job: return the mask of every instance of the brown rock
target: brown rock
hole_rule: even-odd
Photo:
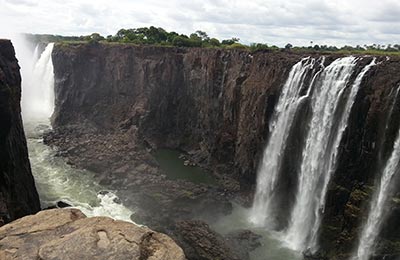
[[[128,222],[114,220],[107,217],[99,217],[87,218],[80,210],[70,208],[68,209],[55,209],[42,211],[35,215],[25,217],[0,228],[0,259],[4,260],[19,259],[66,260],[87,259],[94,260],[98,259],[117,260],[129,259],[148,260],[185,260],[182,249],[176,245],[174,241],[166,235],[152,231],[148,228],[138,226]]]

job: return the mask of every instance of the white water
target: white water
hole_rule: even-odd
[[[34,64],[32,68],[32,73],[28,73],[26,77],[23,74],[23,86],[22,105],[22,111],[24,118],[31,120],[38,120],[51,117],[54,107],[54,78],[53,65],[51,55],[54,43],[48,44],[38,60]],[[38,47],[36,47],[33,56],[32,56],[34,60],[38,54]]]
[[[399,161],[400,163],[400,129],[399,131],[390,157],[387,161],[382,174],[378,188],[375,193],[371,202],[367,221],[364,225],[359,241],[358,247],[353,258],[355,260],[368,260],[374,251],[376,241],[383,222],[385,218],[385,211],[384,209],[387,204],[389,195],[391,194],[392,186],[391,181],[395,175],[399,174],[400,168]],[[398,89],[396,94],[398,93],[399,89]]]
[[[256,192],[251,214],[250,221],[257,226],[266,226],[272,228],[276,225],[275,221],[275,217],[272,213],[274,212],[274,193],[279,176],[285,144],[297,110],[302,100],[301,91],[304,84],[304,80],[308,72],[314,68],[315,64],[315,60],[310,58],[306,58],[294,65],[290,72],[287,80],[283,87],[278,103],[276,107],[269,127],[271,135],[264,151],[263,157],[258,176]]]
[[[133,222],[130,217],[133,211],[125,207],[114,193],[110,191],[105,191],[95,180],[93,173],[76,169],[70,166],[60,157],[55,156],[56,152],[52,149],[44,144],[42,138],[43,131],[47,131],[51,128],[49,120],[54,108],[54,78],[53,65],[51,55],[54,44],[49,43],[39,58],[37,46],[33,53],[28,51],[22,40],[17,41],[16,46],[16,53],[21,67],[22,81],[22,109],[25,129],[27,137],[29,154],[32,169],[41,202],[42,207],[54,206],[59,201],[63,201],[81,210],[88,216],[107,216],[116,219]]]
[[[356,57],[344,57],[336,60],[321,71],[313,71],[313,77],[309,86],[303,86],[308,67],[316,65],[312,59],[304,60],[294,66],[283,89],[274,113],[270,130],[271,135],[265,150],[263,160],[258,174],[257,185],[254,203],[249,220],[258,226],[263,226],[270,229],[274,227],[275,207],[286,205],[274,205],[275,196],[274,192],[279,178],[285,144],[297,110],[301,102],[307,98],[311,99],[312,116],[309,123],[309,129],[306,135],[298,177],[297,193],[287,229],[279,235],[284,244],[293,250],[301,251],[308,249],[315,253],[317,247],[318,233],[321,220],[321,215],[324,211],[327,188],[331,177],[336,168],[338,149],[344,132],[346,128],[349,115],[363,77],[371,66],[375,65],[375,59],[359,73],[353,84],[349,86],[349,81],[357,62]],[[307,87],[307,95],[300,96],[300,91]]]
[[[327,188],[331,177],[336,168],[336,163],[338,150],[344,131],[346,128],[349,115],[361,82],[363,77],[370,67],[375,64],[375,60],[365,67],[357,77],[352,86],[342,113],[339,118],[335,118],[339,103],[345,91],[347,85],[352,74],[356,61],[355,57],[346,57],[335,61],[327,67],[323,73],[320,81],[321,83],[312,99],[312,104],[313,114],[308,135],[306,139],[306,144],[303,150],[303,158],[300,171],[298,191],[294,208],[292,212],[291,220],[284,239],[291,249],[298,250],[310,249],[314,253],[317,249],[317,241],[321,215],[324,211]],[[334,123],[338,121],[338,125]]]

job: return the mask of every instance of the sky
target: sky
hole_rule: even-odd
[[[387,44],[400,44],[400,0],[381,0],[377,1],[367,0],[289,0],[285,1],[273,0],[123,0],[0,0],[0,37],[6,37],[11,33],[21,32],[30,33],[43,33],[65,35],[85,35],[97,32],[105,36],[116,33],[120,28],[134,28],[152,25],[180,33],[189,34],[197,30],[206,31],[210,37],[215,37],[221,39],[236,37],[243,43],[258,42],[283,46],[289,43],[298,46],[308,46],[312,44],[344,46],[342,45]]]

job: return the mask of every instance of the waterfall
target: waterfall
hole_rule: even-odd
[[[339,147],[343,133],[346,128],[349,115],[361,82],[363,77],[371,66],[375,65],[375,59],[361,71],[353,83],[342,112],[336,118],[335,115],[339,108],[338,104],[343,97],[348,83],[357,60],[353,57],[347,57],[335,61],[330,65],[325,70],[320,81],[321,83],[313,97],[312,103],[313,111],[310,127],[303,153],[303,160],[301,165],[296,203],[292,212],[290,224],[285,235],[285,240],[291,248],[297,250],[310,249],[313,253],[317,248],[317,236],[319,228],[321,214],[324,210],[327,188],[332,174],[336,169],[336,161]]]
[[[52,60],[51,56],[54,44],[50,42],[37,60],[38,52],[38,45],[35,49],[32,60],[36,62],[31,69],[31,73],[23,73],[24,75],[22,85],[23,85],[22,104],[22,111],[24,119],[33,120],[39,120],[37,119],[47,120],[52,114],[54,107],[54,76]]]
[[[358,60],[355,56],[336,59],[329,66],[316,69],[314,59],[305,59],[295,65],[290,72],[289,77],[283,88],[271,122],[270,135],[258,175],[256,191],[253,207],[250,216],[250,221],[259,226],[274,228],[276,216],[275,208],[288,205],[274,205],[277,196],[276,189],[281,173],[282,160],[290,130],[296,113],[301,103],[305,100],[310,103],[311,116],[307,124],[307,130],[305,136],[295,137],[299,139],[305,138],[301,156],[301,163],[297,172],[297,186],[295,199],[287,228],[280,235],[282,239],[289,248],[297,251],[308,249],[315,253],[317,247],[318,233],[330,178],[336,169],[336,161],[342,136],[346,128],[351,109],[363,78],[371,66],[375,65],[375,58],[371,63],[364,67],[351,84],[351,78]],[[303,81],[309,72],[312,80],[308,82]]]
[[[354,260],[369,260],[371,254],[374,250],[376,240],[378,236],[383,222],[385,218],[385,213],[384,209],[392,190],[393,186],[391,182],[395,175],[399,174],[400,168],[400,130],[399,130],[392,152],[383,170],[378,188],[373,197],[371,202],[367,221],[364,225],[359,241],[358,247],[355,253]],[[396,96],[397,96],[399,89],[397,89]],[[392,109],[390,113],[393,113],[393,106]]]
[[[258,176],[256,192],[251,214],[250,221],[258,226],[267,226],[273,228],[275,224],[273,212],[274,193],[281,166],[283,154],[287,138],[298,107],[304,97],[301,93],[307,73],[315,67],[315,59],[305,58],[293,66],[290,72],[287,80],[283,87],[279,100],[274,112],[269,128],[271,135],[264,152],[262,161]],[[310,94],[308,90],[306,95]],[[312,87],[308,86],[309,90]]]
[[[133,222],[131,218],[133,211],[125,206],[113,191],[109,191],[104,187],[97,183],[94,173],[75,168],[66,163],[62,157],[56,156],[56,151],[44,144],[42,137],[44,131],[48,131],[51,128],[49,119],[53,112],[54,108],[54,72],[52,60],[53,43],[49,43],[41,54],[39,45],[34,49],[33,54],[26,41],[20,38],[15,38],[13,42],[16,48],[16,53],[21,67],[22,85],[22,113],[24,121],[24,128],[27,138],[27,142],[29,153],[29,157],[35,182],[39,195],[42,208],[53,206],[59,201],[63,201],[74,207],[79,209],[88,216],[107,216],[116,219]]]

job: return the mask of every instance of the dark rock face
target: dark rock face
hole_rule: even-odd
[[[182,242],[185,254],[189,259],[200,260],[209,260],[213,259],[230,260],[245,260],[249,259],[249,252],[261,245],[258,240],[262,237],[249,231],[241,231],[230,234],[224,237],[212,230],[205,222],[197,220],[191,220],[189,221],[182,221],[177,223],[176,226],[175,236],[177,240]]]
[[[100,129],[128,129],[133,125],[138,126],[139,134],[152,146],[165,146],[194,152],[197,162],[217,169],[227,177],[239,177],[243,186],[254,183],[256,169],[268,127],[268,119],[272,112],[281,86],[294,63],[300,59],[299,55],[272,54],[262,53],[251,55],[247,52],[239,51],[226,51],[207,49],[186,49],[150,47],[91,45],[63,46],[56,45],[53,55],[56,83],[56,108],[53,120],[55,128],[81,123]]]
[[[400,125],[400,95],[396,94],[400,84],[400,59],[392,56],[389,60],[382,58],[381,63],[371,68],[365,77],[352,109],[348,126],[342,140],[339,157],[339,166],[330,184],[330,188],[327,195],[327,207],[322,225],[321,243],[323,248],[328,252],[343,253],[343,259],[346,259],[347,253],[356,247],[361,229],[368,216],[370,199],[377,188],[377,182],[393,147]],[[398,234],[400,225],[399,218],[393,220],[399,213],[395,210],[399,195],[392,194],[388,197],[394,197],[386,208],[391,209],[388,215],[388,221],[384,221],[382,238],[391,238],[388,240],[382,240],[376,254],[382,255],[400,252],[400,248],[394,245],[400,241]],[[399,180],[393,180],[394,192],[399,192]]]
[[[5,223],[28,214],[36,213],[40,208],[39,200],[30,167],[25,136],[22,125],[20,104],[21,94],[21,80],[18,63],[15,57],[14,48],[9,40],[0,40],[0,226]]]
[[[183,205],[176,201],[206,201],[216,194],[221,195],[246,190],[250,192],[255,183],[257,166],[268,136],[268,125],[281,89],[293,64],[302,58],[302,54],[288,53],[250,53],[238,50],[189,49],[120,45],[85,44],[81,45],[56,45],[53,52],[53,61],[56,80],[56,109],[53,116],[54,132],[47,137],[47,142],[58,146],[73,164],[103,173],[104,182],[127,187],[126,191],[141,187],[153,191],[142,198],[142,202],[153,206],[154,213],[161,206],[155,202],[165,201],[171,205]],[[366,74],[351,112],[348,126],[344,134],[340,148],[338,168],[330,183],[321,231],[321,255],[344,260],[355,246],[362,223],[367,216],[369,201],[373,192],[377,174],[390,154],[400,123],[400,97],[395,95],[400,82],[400,59],[396,57],[378,57],[380,64],[375,66]],[[192,161],[213,171],[218,177],[222,188],[212,192],[207,188],[167,182],[156,176],[157,166],[149,153],[150,149],[158,147],[178,148],[189,153]],[[381,235],[385,240],[378,254],[385,255],[400,251],[398,247],[398,198],[400,194],[398,190],[390,207],[395,209],[388,219]],[[193,209],[185,206],[161,212],[173,219]],[[356,70],[360,71],[371,58],[361,60]],[[329,55],[326,60],[331,63],[336,57]],[[160,183],[169,187],[159,192]],[[177,215],[170,214],[178,208]],[[115,180],[117,175],[124,177]],[[290,169],[296,166],[286,166]],[[218,203],[224,203],[222,198]]]

